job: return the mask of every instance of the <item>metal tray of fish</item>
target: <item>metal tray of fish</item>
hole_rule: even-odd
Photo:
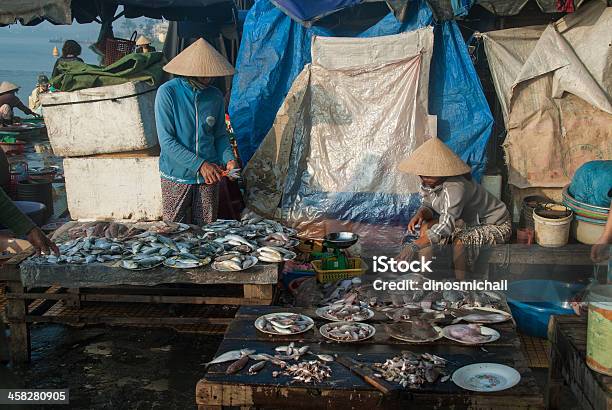
[[[354,309],[355,312],[349,311],[339,317],[334,311],[331,305],[321,307],[316,310],[316,314],[320,317],[324,319],[329,320],[336,322],[354,322],[365,321],[370,319],[374,316],[374,312],[371,309],[354,305],[345,306],[344,309]]]
[[[195,259],[195,258],[186,257],[178,255],[180,256],[174,256],[166,259],[163,263],[165,266],[178,269],[191,269],[201,267],[208,265],[211,261],[211,257],[199,258]]]
[[[403,341],[413,343],[423,343],[435,341],[443,337],[442,328],[423,321],[417,321],[413,322],[401,322],[386,326],[386,330],[390,337]]]
[[[314,321],[308,316],[300,314],[285,312],[278,313],[273,313],[261,316],[255,320],[254,325],[258,330],[264,333],[276,335],[294,335],[303,333],[313,328],[314,326]]]
[[[511,319],[512,315],[502,310],[484,307],[466,307],[456,310],[452,310],[451,313],[456,318],[466,322],[484,324],[492,324],[505,322]]]
[[[216,258],[212,265],[214,269],[219,271],[228,272],[242,271],[248,269],[257,264],[258,258],[254,256],[236,255],[223,255],[220,257]]]
[[[477,345],[494,342],[500,338],[500,334],[494,329],[476,324],[456,324],[447,326],[442,331],[444,337],[462,344],[471,345]]]
[[[352,322],[344,321],[342,322],[334,322],[323,325],[320,329],[320,334],[324,337],[330,340],[343,343],[352,343],[366,340],[374,336],[377,330],[371,325],[359,322]]]

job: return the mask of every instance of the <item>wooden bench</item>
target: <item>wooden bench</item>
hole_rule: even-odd
[[[213,333],[222,333],[233,317],[233,312],[228,315],[227,306],[236,305],[270,305],[273,301],[278,280],[279,267],[275,264],[257,265],[243,272],[217,272],[209,266],[201,268],[180,270],[161,266],[147,271],[131,271],[118,267],[111,267],[100,264],[39,266],[24,260],[29,254],[17,255],[0,269],[0,280],[8,283],[8,294],[7,317],[11,332],[11,354],[14,362],[28,362],[30,355],[29,324],[35,322],[48,322],[74,324],[106,324],[168,326],[210,325]],[[150,313],[145,309],[133,314],[125,310],[135,306],[153,306],[158,304],[183,305],[187,309],[188,305],[217,305],[223,313],[218,317],[208,316],[214,310],[200,311],[177,315],[169,315],[167,311]],[[99,309],[101,304],[107,306],[112,302],[121,302],[126,309]],[[35,306],[29,305],[32,300],[38,301]]]
[[[597,410],[603,410],[612,409],[612,377],[595,372],[586,365],[587,318],[575,316],[552,316],[549,322],[548,335],[551,347],[550,352],[550,363],[548,380],[547,405],[549,409],[561,409],[565,408],[560,401],[560,390],[564,383],[567,384],[584,409]],[[610,346],[612,350],[612,340]]]
[[[209,410],[236,407],[244,409],[258,408],[337,409],[447,409],[544,409],[544,399],[527,365],[511,322],[493,326],[502,331],[502,340],[497,344],[490,344],[480,347],[464,346],[442,339],[434,342],[421,344],[409,344],[396,341],[387,335],[380,316],[371,321],[377,329],[377,333],[372,340],[351,344],[331,343],[320,336],[318,327],[327,322],[315,317],[312,310],[306,310],[259,306],[242,306],[237,313],[235,320],[229,327],[215,356],[231,350],[250,348],[259,353],[275,354],[274,348],[292,341],[298,346],[309,345],[312,352],[348,356],[367,363],[383,361],[405,350],[421,353],[429,352],[452,360],[449,371],[476,362],[491,362],[507,364],[517,369],[522,377],[518,385],[510,389],[494,393],[480,393],[463,390],[450,381],[433,383],[417,389],[406,389],[398,395],[386,396],[337,362],[329,363],[333,376],[321,383],[309,384],[293,381],[286,376],[272,377],[272,371],[279,368],[269,364],[255,376],[247,375],[246,368],[231,376],[224,373],[229,363],[212,365],[196,387],[196,400],[199,410]],[[279,311],[301,312],[310,316],[315,320],[315,328],[303,334],[292,336],[276,336],[262,334],[254,329],[253,323],[258,316]]]

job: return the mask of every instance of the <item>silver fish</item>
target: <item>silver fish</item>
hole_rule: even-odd
[[[241,357],[251,355],[255,353],[255,350],[249,349],[242,349],[240,350],[236,350],[225,352],[204,365],[209,366],[213,364],[222,363],[230,361],[235,361],[241,358]]]
[[[332,362],[335,360],[333,356],[326,354],[316,354],[315,356],[319,359],[325,362]]]
[[[266,364],[266,361],[260,361],[251,366],[248,370],[248,374],[252,375],[255,374],[264,368]]]

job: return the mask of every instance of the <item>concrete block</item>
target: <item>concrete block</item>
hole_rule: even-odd
[[[160,178],[158,163],[160,157],[136,157],[132,158],[123,156],[115,158],[64,158],[64,170],[68,207],[70,214],[72,218],[82,220],[95,219],[145,221],[162,219],[162,208]]]

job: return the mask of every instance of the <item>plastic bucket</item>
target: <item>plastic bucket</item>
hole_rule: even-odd
[[[588,298],[589,302],[587,340],[586,363],[593,370],[612,377],[612,285],[599,285],[591,288]]]
[[[568,302],[585,287],[580,284],[574,284],[551,280],[523,280],[509,283],[507,294],[507,300],[513,316],[521,332],[535,337],[547,338],[548,323],[551,315],[573,315],[574,312]]]
[[[522,203],[520,219],[519,226],[523,228],[534,229],[533,211],[538,208],[545,204],[551,202],[548,198],[541,196],[535,195],[527,196],[523,199]]]
[[[16,192],[17,200],[24,201],[28,201],[41,203],[45,205],[47,213],[44,217],[48,218],[52,215],[54,210],[53,205],[53,190],[51,182],[45,181],[26,180],[24,181],[18,182]]]
[[[555,205],[557,206],[534,210],[533,215],[535,230],[535,235],[536,243],[544,247],[560,247],[567,244],[569,237],[570,227],[573,216],[573,212],[567,207],[560,205]]]
[[[584,220],[576,215],[571,228],[572,236],[579,242],[585,244],[592,245],[596,243],[603,233],[606,225],[595,223],[588,221]]]

